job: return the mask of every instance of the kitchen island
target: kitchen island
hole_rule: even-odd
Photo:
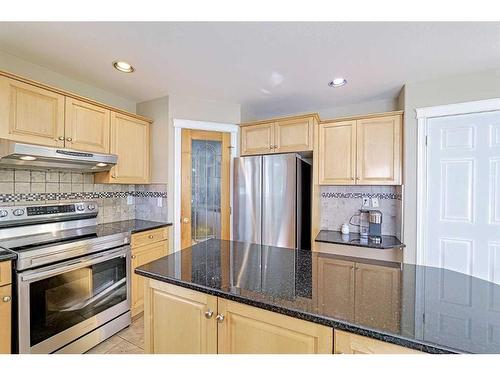
[[[140,267],[134,272],[147,278],[145,293],[145,329],[146,351],[152,353],[440,353],[500,353],[500,286],[486,281],[448,270],[372,260],[214,239],[190,247]]]

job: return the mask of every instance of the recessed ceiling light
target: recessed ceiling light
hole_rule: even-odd
[[[347,82],[347,80],[341,77],[338,77],[329,82],[328,85],[331,87],[340,87],[346,84]]]
[[[32,156],[26,155],[24,156],[20,156],[20,159],[26,161],[32,161],[37,159],[37,158]]]
[[[95,165],[98,167],[106,167],[107,165],[107,163],[104,163],[100,162]]]
[[[114,61],[113,64],[114,68],[122,72],[128,73],[132,73],[135,70],[133,66],[128,63],[124,61]]]

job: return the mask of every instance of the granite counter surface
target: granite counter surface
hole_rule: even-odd
[[[379,241],[375,241],[370,238],[362,238],[359,233],[352,233],[345,235],[339,231],[325,230],[321,230],[314,241],[319,242],[337,244],[352,246],[364,247],[376,249],[385,249],[402,248],[406,246],[398,240],[395,236],[383,235],[379,237]]]
[[[294,317],[406,347],[431,353],[500,353],[500,285],[452,271],[430,267],[422,267],[409,264],[387,263],[343,257],[328,254],[214,239],[190,247],[140,267],[135,272],[140,275]],[[344,294],[354,289],[354,298],[345,298]],[[354,280],[356,286],[350,290],[349,284]],[[419,281],[425,276],[425,283]]]
[[[4,261],[15,260],[17,257],[18,256],[14,253],[0,248],[0,262]]]

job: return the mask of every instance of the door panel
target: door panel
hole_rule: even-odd
[[[0,354],[11,354],[11,335],[12,299],[12,295],[11,284],[0,287]],[[6,299],[4,302],[4,298]]]
[[[54,147],[64,147],[64,96],[59,94],[11,79],[4,77],[0,77],[0,138],[3,138],[23,142],[44,145]]]
[[[318,150],[319,166],[319,185],[351,185],[355,183],[356,163],[356,121],[348,121],[345,122],[319,124],[319,146]]]
[[[296,166],[297,160],[295,154],[284,154],[282,155],[269,155],[263,156],[262,213],[262,244],[272,246],[292,248],[296,248]]]
[[[311,354],[316,353],[331,354],[333,350],[333,329],[331,328],[279,314],[219,298],[218,303],[218,312],[224,316],[224,320],[218,324],[218,354]]]
[[[252,157],[244,157],[236,158],[234,162],[234,202],[233,225],[233,239],[237,241],[247,242],[260,244],[262,240],[262,216],[262,156],[254,156]]]
[[[66,147],[78,150],[85,151],[105,153],[109,153],[110,145],[110,110],[74,99],[66,97],[65,129],[66,133]]]
[[[360,120],[356,121],[357,153],[357,184],[378,185],[396,185],[401,183],[401,131],[402,115],[390,116]]]
[[[149,279],[147,279],[147,288],[145,310],[145,352],[151,354],[217,354],[217,325],[215,317],[217,310],[217,297]],[[209,312],[214,314],[207,318],[205,314]]]
[[[143,311],[144,303],[144,279],[142,276],[138,275],[133,272],[136,268],[165,256],[168,255],[168,241],[162,241],[157,243],[143,246],[132,249],[132,271],[131,294],[131,308],[132,316],[135,316]]]
[[[274,123],[245,126],[241,127],[241,155],[264,154],[274,152],[273,148],[274,144]]]
[[[310,119],[304,119],[280,121],[275,124],[274,139],[274,143],[276,146],[275,152],[295,152],[312,150],[313,136],[313,121],[311,117]]]

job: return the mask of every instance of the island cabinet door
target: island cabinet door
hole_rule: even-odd
[[[146,282],[145,305],[145,353],[174,354],[217,354],[217,325],[215,317],[217,309],[217,297],[149,279]]]
[[[218,303],[218,354],[312,354],[316,353],[329,354],[333,353],[333,329],[328,327],[309,322],[261,309],[219,298]]]
[[[334,354],[423,354],[423,352],[407,348],[393,344],[370,338],[342,331],[336,329],[334,338],[335,344]]]
[[[12,303],[11,284],[0,287],[0,354],[11,354],[11,313]]]

